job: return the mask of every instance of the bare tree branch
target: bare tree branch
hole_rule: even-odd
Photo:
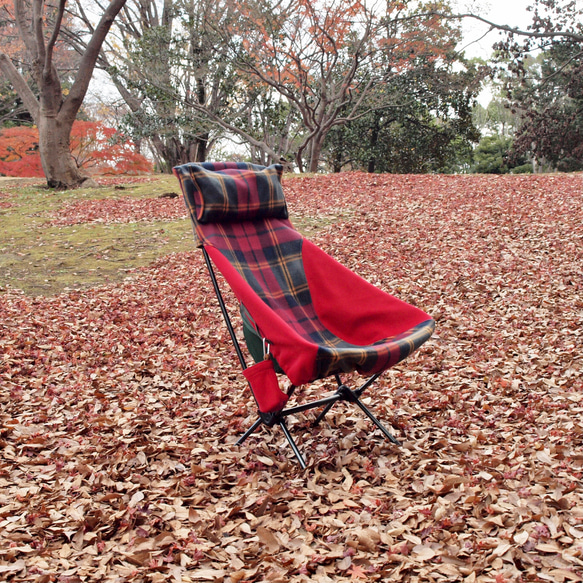
[[[4,53],[0,53],[0,68],[22,100],[26,108],[32,116],[35,123],[38,123],[39,113],[39,102],[22,75],[17,70],[8,56]]]
[[[269,154],[274,159],[278,159],[278,154],[264,141],[255,139],[252,135],[240,128],[231,124],[216,114],[210,111],[196,102],[191,102],[187,105],[202,112],[214,121],[214,123],[235,134],[241,136],[250,144],[259,148]]]
[[[66,0],[59,0],[59,5],[55,22],[52,35],[46,48],[46,53],[44,66],[45,74],[46,75],[52,65],[52,60],[54,48],[60,32],[65,8]]]
[[[51,68],[46,66],[46,50],[43,31],[43,0],[33,0],[32,5],[33,9],[32,22],[34,37],[34,53],[33,51],[34,58],[38,59],[38,65],[43,65],[43,72],[47,71]]]
[[[426,14],[438,16],[445,19],[458,19],[469,18],[477,20],[490,26],[492,31],[493,29],[507,32],[515,35],[532,38],[541,39],[555,39],[562,38],[579,42],[583,42],[583,35],[572,31],[548,31],[540,32],[533,30],[522,30],[517,27],[513,27],[508,25],[499,24],[478,15],[472,13],[454,14],[450,14],[434,11]]]
[[[26,12],[24,2],[24,0],[14,0],[15,15],[15,19],[20,36],[30,54],[33,55],[36,53],[36,42],[35,37],[32,33],[32,30],[26,17]]]
[[[127,0],[111,0],[111,1],[101,18],[90,40],[79,64],[78,72],[70,92],[61,109],[60,115],[67,117],[76,114],[84,98],[91,80],[94,68],[100,53],[101,46],[105,38],[108,33],[115,18]]]

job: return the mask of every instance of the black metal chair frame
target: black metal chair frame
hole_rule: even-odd
[[[334,375],[338,386],[335,393],[327,397],[301,405],[287,408],[275,413],[265,413],[259,412],[258,418],[239,439],[235,444],[240,445],[261,425],[272,427],[276,425],[280,426],[290,446],[302,469],[307,468],[306,463],[292,436],[286,423],[286,417],[312,409],[324,407],[313,423],[316,427],[324,418],[337,401],[346,401],[356,404],[393,444],[401,446],[401,444],[372,413],[360,399],[362,393],[383,374],[379,372],[371,377],[359,387],[354,390],[342,383],[340,375]],[[248,367],[243,354],[223,298],[212,263],[207,251],[203,246],[202,250],[220,308],[243,371]],[[288,397],[292,394],[295,388],[292,384],[288,391]]]

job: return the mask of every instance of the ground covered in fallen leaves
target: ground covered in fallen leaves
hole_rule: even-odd
[[[308,470],[301,471],[280,431],[261,429],[240,448],[233,443],[256,417],[198,251],[171,255],[133,273],[124,283],[36,299],[8,287],[0,295],[0,576],[11,581],[60,582],[299,582],[384,581],[436,582],[583,581],[583,176],[390,176],[350,174],[285,179],[290,214],[318,245],[378,286],[426,310],[437,319],[436,334],[417,353],[384,375],[366,397],[369,405],[405,445],[391,446],[358,411],[338,403],[320,426],[312,428],[313,412],[290,420],[290,426],[308,460]],[[175,201],[122,201],[77,203],[47,221],[152,220],[176,215]],[[298,391],[298,403],[333,388],[327,384]]]

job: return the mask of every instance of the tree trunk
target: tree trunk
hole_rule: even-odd
[[[309,172],[316,173],[318,170],[323,144],[324,138],[325,136],[319,135],[315,136],[311,144],[311,150]]]
[[[208,144],[209,134],[208,133],[196,138],[196,162],[202,163],[206,161],[207,156],[208,152]]]
[[[376,169],[376,158],[375,154],[377,147],[380,130],[380,126],[379,119],[377,113],[374,116],[374,123],[370,139],[369,144],[371,155],[368,162],[367,173],[374,173]]]
[[[70,124],[62,124],[57,117],[39,116],[39,151],[42,165],[47,181],[47,185],[52,188],[63,189],[76,188],[82,186],[98,186],[96,182],[78,168],[70,152],[69,142],[70,134]]]
[[[300,147],[295,154],[295,158],[296,164],[300,173],[304,173],[304,169],[302,156],[303,152],[303,148]]]

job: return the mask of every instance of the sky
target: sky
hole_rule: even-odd
[[[459,13],[471,12],[480,15],[497,24],[504,24],[525,29],[531,21],[531,13],[527,11],[527,7],[532,4],[532,0],[478,0],[474,1],[468,0],[458,0],[453,2],[457,7]],[[474,19],[464,19],[462,24],[464,35],[464,43],[459,47],[464,49],[466,57],[480,57],[488,60],[492,53],[492,45],[499,40],[506,38],[504,34],[497,31],[488,32],[489,26]],[[492,97],[491,87],[486,85],[478,97],[478,102],[486,108]]]
[[[472,2],[467,0],[456,0],[456,4],[460,12],[471,12],[476,13],[498,24],[504,24],[512,26],[517,26],[524,29],[531,22],[531,13],[527,12],[527,7],[532,4],[532,0],[481,0]],[[470,57],[478,57],[487,58],[491,55],[493,43],[502,38],[499,32],[494,31],[481,38],[488,30],[488,26],[473,19],[465,19],[463,25],[466,55]]]

